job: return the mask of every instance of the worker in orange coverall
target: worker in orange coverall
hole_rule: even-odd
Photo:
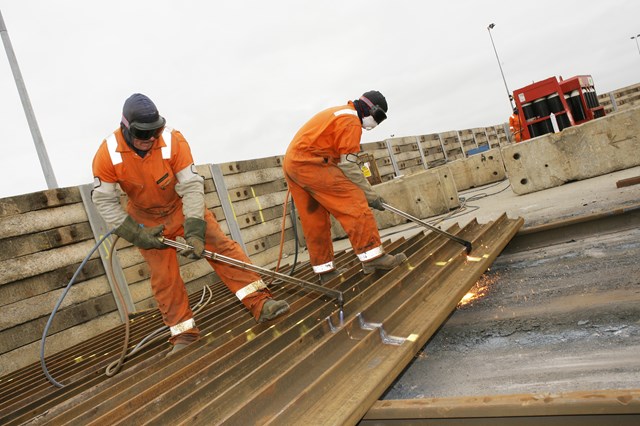
[[[510,116],[509,121],[510,131],[513,139],[516,143],[522,141],[522,125],[520,120],[519,113],[517,107],[513,109],[513,114]]]
[[[356,255],[363,264],[364,273],[371,273],[377,270],[389,270],[406,260],[405,254],[390,255],[384,252],[374,216],[369,206],[384,211],[383,200],[373,190],[354,160],[360,149],[362,129],[372,130],[386,118],[387,101],[379,91],[367,91],[359,99],[320,112],[310,119],[295,135],[286,152],[283,167],[288,186],[298,209],[313,269],[323,284],[344,272],[335,267],[331,231],[330,214],[338,220],[347,234]]]
[[[248,263],[249,259],[237,243],[224,234],[212,213],[204,205],[204,178],[197,174],[189,145],[180,132],[165,126],[165,119],[160,115],[154,103],[146,95],[135,93],[125,101],[120,126],[101,143],[93,162],[94,185],[92,199],[98,210],[107,223],[115,228],[114,233],[137,246],[149,266],[152,290],[165,324],[170,328],[173,347],[169,354],[173,354],[199,338],[199,332],[193,317],[184,283],[181,277],[175,249],[165,245],[158,238],[162,235],[172,240],[181,235],[192,248],[179,253],[191,259],[201,259],[204,249]],[[207,260],[227,287],[234,293],[258,322],[274,319],[289,310],[288,302],[275,300],[258,274],[217,261]],[[117,183],[128,196],[127,212],[122,208]]]

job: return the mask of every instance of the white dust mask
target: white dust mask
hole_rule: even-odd
[[[367,130],[370,130],[376,127],[378,123],[376,122],[372,116],[368,116],[363,118],[362,123],[362,127]]]

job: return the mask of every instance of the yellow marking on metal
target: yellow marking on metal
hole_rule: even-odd
[[[444,266],[448,263],[444,261],[439,261],[434,264],[437,266]]]
[[[262,211],[262,208],[259,200],[258,197],[257,198],[254,190],[252,186],[251,188],[251,192],[258,206],[258,211],[260,215],[262,223],[266,222],[265,221]]]
[[[74,358],[74,361],[77,363],[84,361],[84,358],[81,356]]]
[[[227,197],[229,201],[230,208],[231,208],[234,219],[237,219],[234,207],[233,208],[233,203],[231,198],[228,192],[227,193]]]
[[[417,341],[419,336],[418,334],[412,333],[405,339],[412,342],[413,342]]]
[[[103,254],[105,257],[105,259],[109,259],[110,247],[111,249],[112,242],[111,238],[107,238],[105,239],[104,239],[101,245],[101,246],[105,246],[103,248],[104,252]],[[100,234],[102,235],[99,235],[99,239],[102,239],[104,236],[104,234]]]
[[[471,256],[467,256],[467,260],[469,261],[478,262],[482,260],[482,258],[478,257]]]

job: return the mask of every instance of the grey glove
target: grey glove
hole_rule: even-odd
[[[180,251],[180,255],[184,256],[191,259],[201,259],[205,248],[205,242],[206,221],[202,219],[193,217],[185,218],[184,229],[185,242],[193,248]]]
[[[382,197],[377,197],[376,199],[368,202],[368,204],[369,206],[378,210],[383,211],[385,210],[385,208],[382,203],[386,203]]]
[[[118,236],[130,242],[141,249],[164,249],[168,247],[162,242],[160,238],[163,232],[164,226],[160,225],[152,227],[145,227],[142,225],[137,223],[131,216],[127,216],[125,220],[114,232]]]

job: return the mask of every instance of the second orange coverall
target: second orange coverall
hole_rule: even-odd
[[[176,190],[176,186],[184,175],[193,175],[193,160],[189,146],[180,132],[167,128],[147,154],[142,158],[127,145],[119,128],[100,145],[93,162],[94,183],[93,200],[105,220],[112,220],[116,226],[124,220],[126,213],[110,212],[114,201],[119,204],[115,184],[117,183],[128,196],[127,213],[138,223],[148,227],[164,225],[163,235],[170,239],[184,235],[183,200]],[[188,302],[188,297],[180,272],[175,248],[140,250],[150,269],[152,290],[165,324],[170,327],[172,334],[171,343],[188,343],[198,339],[199,332],[193,320],[193,314]],[[223,263],[207,259],[223,282],[242,302],[255,318],[259,317],[263,304],[271,294],[258,274]],[[249,259],[237,243],[224,234],[211,211],[205,208],[203,200],[203,218],[206,222],[205,249],[229,257],[249,263]],[[172,139],[165,144],[165,138]]]
[[[519,118],[519,114],[512,114],[509,119],[510,130],[514,138],[515,143],[516,142],[521,142],[522,140],[522,128],[521,123]]]
[[[347,234],[355,253],[361,261],[371,260],[384,254],[376,222],[363,191],[349,179],[337,165],[342,155],[359,152],[362,127],[353,103],[349,101],[347,105],[330,108],[315,115],[295,135],[286,152],[283,167],[288,186],[298,209],[314,273],[320,274],[334,269],[330,214],[338,220]]]

